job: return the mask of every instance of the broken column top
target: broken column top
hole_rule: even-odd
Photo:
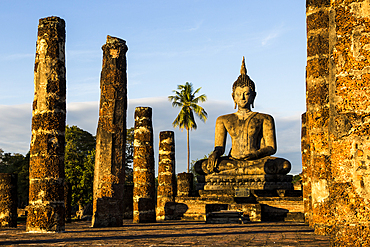
[[[38,36],[42,38],[47,34],[49,35],[46,35],[51,37],[48,37],[53,39],[56,38],[64,43],[65,41],[66,34],[65,29],[65,23],[64,19],[54,16],[50,16],[52,17],[48,17],[39,19],[38,32]],[[56,35],[55,31],[51,32],[51,29],[57,29],[57,31],[58,35]]]
[[[51,24],[53,23],[62,25],[64,29],[65,25],[65,23],[64,19],[61,18],[56,16],[50,16],[52,17],[48,17],[39,19],[39,26]]]
[[[107,38],[106,43],[109,44],[117,44],[121,43],[122,45],[126,45],[126,41],[122,39],[115,37],[113,37],[109,35],[107,35]]]
[[[123,52],[126,53],[128,49],[127,44],[126,46],[126,41],[122,39],[115,37],[114,37],[107,35],[106,45],[105,43],[102,47],[103,51],[105,47],[106,48],[109,48],[107,49],[113,48],[115,49],[120,48],[122,49],[123,47]]]

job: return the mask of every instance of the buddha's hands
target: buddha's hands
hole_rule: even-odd
[[[208,158],[207,170],[211,173],[214,173],[216,170],[217,160],[218,156],[219,156],[217,151],[216,150],[212,152]]]
[[[259,158],[258,157],[258,153],[254,151],[252,152],[250,152],[246,154],[242,155],[242,157],[240,158],[237,159],[247,160],[251,160]]]

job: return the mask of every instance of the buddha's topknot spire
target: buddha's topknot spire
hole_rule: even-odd
[[[243,55],[243,57],[240,73],[242,75],[246,75],[247,74],[247,70],[245,64],[245,59]]]

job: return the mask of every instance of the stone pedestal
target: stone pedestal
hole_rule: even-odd
[[[153,140],[152,117],[152,109],[149,107],[136,107],[135,112],[134,148],[133,171],[133,177],[134,185],[133,198],[134,202],[133,207],[133,222],[137,223],[156,222],[155,201],[155,182],[154,163]]]
[[[17,174],[0,173],[0,227],[17,227]]]
[[[127,100],[126,53],[128,49],[124,40],[115,37],[107,36],[106,44],[102,46],[103,54],[103,62],[100,87],[101,91],[99,119],[97,132],[96,147],[93,194],[93,210],[92,227],[121,226],[123,223],[123,215],[124,211],[123,204],[124,196],[125,166],[126,121]]]
[[[191,173],[184,173],[186,172],[178,174],[177,181],[177,196],[182,197],[187,197],[192,196],[193,184],[193,174]]]
[[[237,188],[243,188],[255,190],[275,190],[280,189],[289,190],[293,190],[293,184],[291,183],[292,179],[292,175],[273,174],[257,175],[249,175],[231,176],[219,174],[214,174],[205,176],[206,183],[203,190],[227,190],[229,189],[234,190]]]
[[[171,206],[173,206],[175,202],[176,189],[175,164],[175,148],[174,131],[161,131],[159,137],[159,162],[158,179],[157,200],[156,217],[157,221],[164,220],[168,220],[173,219],[174,213]]]
[[[65,131],[66,107],[66,80],[65,57],[65,23],[63,19],[56,17],[47,17],[39,21],[34,74],[35,93],[34,96],[32,118],[32,135],[30,149],[30,166],[29,179],[30,183],[29,192],[29,201],[27,221],[27,232],[60,232],[65,230],[64,183],[65,178],[64,167]]]

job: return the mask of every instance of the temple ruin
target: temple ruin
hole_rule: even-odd
[[[127,96],[127,73],[126,54],[128,49],[125,40],[109,36],[103,47],[103,62],[100,85],[101,91],[99,118],[97,133],[93,199],[92,227],[122,226],[123,218],[132,216],[135,224],[182,218],[188,220],[205,220],[212,215],[222,218],[208,218],[207,222],[240,223],[247,221],[305,221],[319,234],[331,236],[333,245],[370,245],[370,207],[370,175],[369,170],[370,148],[370,91],[368,83],[370,79],[370,0],[306,0],[307,30],[306,111],[302,116],[302,146],[303,191],[294,189],[289,174],[291,163],[283,158],[273,157],[276,151],[276,140],[273,116],[251,111],[256,91],[254,82],[249,77],[243,60],[240,74],[230,90],[239,112],[220,116],[216,123],[214,150],[208,158],[196,162],[195,169],[198,173],[194,190],[193,173],[179,173],[176,182],[175,167],[175,148],[174,131],[164,131],[160,133],[158,186],[157,203],[155,196],[155,176],[153,144],[152,109],[148,107],[137,107],[135,111],[133,193],[130,199],[126,200],[124,191],[132,191],[130,186],[125,187],[125,155]],[[30,147],[29,200],[26,228],[27,232],[61,232],[65,230],[65,221],[70,222],[71,189],[65,182],[64,161],[66,106],[65,21],[58,17],[48,17],[39,20],[34,73],[35,88],[32,115],[32,137]],[[16,227],[16,176],[9,174],[0,174],[0,226]],[[231,137],[234,147],[228,156],[224,156],[227,132]],[[225,213],[234,217],[231,221],[221,215]],[[127,204],[132,199],[133,211]]]
[[[370,154],[370,116],[369,112],[370,48],[370,0],[354,0],[343,1],[335,0],[308,0],[307,5],[307,39],[306,98],[307,110],[302,119],[302,140],[303,182],[306,221],[315,229],[315,233],[331,235],[333,246],[366,246],[370,245],[370,210],[369,206],[370,194],[369,160]]]
[[[136,107],[135,110],[134,145],[133,174],[134,189],[133,192],[133,223],[141,223],[154,222],[156,221],[155,202],[155,182],[154,163],[153,140],[152,115],[152,108],[148,107]]]
[[[30,146],[29,195],[29,202],[27,220],[27,232],[60,232],[65,230],[64,183],[65,178],[64,165],[65,133],[66,109],[66,79],[65,56],[65,21],[58,17],[48,17],[39,20],[34,73],[34,81],[35,87],[32,116],[32,137]]]
[[[96,153],[94,173],[93,200],[93,212],[92,227],[115,226],[120,226],[123,224],[124,202],[123,204],[124,197],[125,165],[126,129],[127,93],[126,53],[128,49],[124,40],[115,37],[107,36],[106,44],[102,46],[103,54],[103,62],[100,85],[101,91],[99,118],[96,142]]]

